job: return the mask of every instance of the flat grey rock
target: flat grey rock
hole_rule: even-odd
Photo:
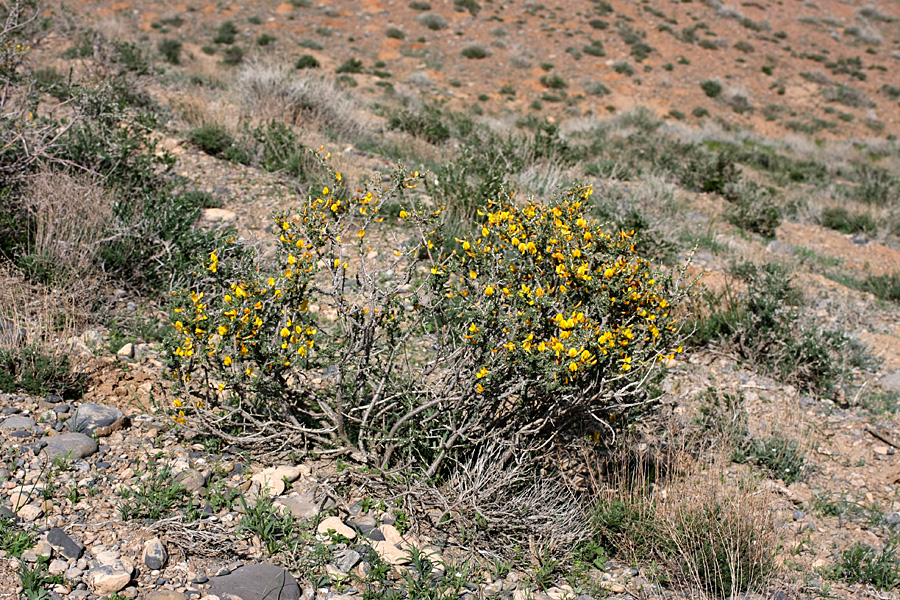
[[[67,421],[67,425],[71,431],[92,435],[96,433],[98,429],[107,428],[124,418],[124,413],[116,407],[88,403],[80,405],[76,410],[74,416]]]
[[[299,600],[301,591],[294,577],[287,571],[274,565],[266,564],[256,564],[242,567],[225,576],[211,578],[208,583],[210,593],[221,597],[225,594],[230,594],[244,599],[259,600]]]
[[[67,558],[78,560],[82,555],[84,550],[82,546],[70,538],[63,530],[58,527],[54,527],[47,533],[47,542],[61,554]]]
[[[29,430],[35,425],[35,421],[31,417],[23,416],[11,416],[4,420],[0,425],[0,429],[9,430]]]
[[[900,392],[900,371],[896,371],[882,377],[879,382],[884,389],[894,391]]]
[[[46,445],[42,451],[50,458],[67,455],[73,460],[75,460],[87,457],[97,452],[98,446],[97,442],[83,433],[70,433],[46,438]]]

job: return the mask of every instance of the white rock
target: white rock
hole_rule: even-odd
[[[67,560],[56,559],[51,562],[48,567],[48,571],[50,575],[57,575],[66,573],[69,568]]]
[[[132,569],[117,568],[109,565],[105,565],[93,569],[89,572],[87,577],[88,583],[95,593],[99,595],[116,593],[127,586],[131,579],[132,573]]]
[[[354,540],[357,536],[356,531],[344,524],[340,518],[332,516],[321,521],[317,528],[317,533],[320,535],[327,535],[331,529],[337,534],[344,536],[349,540]]]
[[[34,521],[40,518],[44,513],[43,509],[39,506],[29,504],[20,508],[16,513],[23,521]]]
[[[259,485],[261,492],[270,497],[281,495],[285,490],[285,480],[290,483],[295,481],[299,478],[301,473],[299,468],[287,466],[269,467],[268,468],[252,476],[251,480]]]
[[[201,220],[209,222],[219,222],[228,223],[233,222],[237,219],[237,215],[232,211],[219,208],[207,208],[201,210]]]
[[[134,358],[134,345],[131,343],[127,343],[118,350],[117,355],[124,358]]]

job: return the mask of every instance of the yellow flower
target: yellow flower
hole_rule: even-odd
[[[571,362],[568,368],[570,372],[575,372],[578,370],[578,366],[576,362]]]
[[[232,363],[232,358],[229,356],[225,356],[223,360],[224,365],[226,366],[230,366]]]
[[[484,388],[479,382],[475,387],[476,394],[477,393],[483,393],[484,389]]]
[[[400,218],[405,219],[409,216],[406,210],[401,210],[399,214]]]
[[[476,373],[476,377],[480,379],[481,378],[485,377],[489,372],[486,368],[487,367],[483,367]]]
[[[357,236],[361,239],[363,238],[366,232],[364,231],[366,230],[359,230]]]
[[[485,296],[490,296],[494,294],[494,288],[491,286],[487,286],[484,291]]]
[[[470,272],[469,274],[472,279],[476,279],[478,276],[478,275],[474,270],[470,270]]]
[[[478,333],[479,330],[475,324],[476,323],[472,323],[468,329],[472,334]]]
[[[227,327],[223,325],[220,325],[217,330],[220,336],[222,336],[226,335],[227,331]]]
[[[285,327],[280,330],[280,333],[281,337],[286,338],[290,336],[290,330]]]

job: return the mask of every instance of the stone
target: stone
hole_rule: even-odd
[[[29,430],[35,425],[35,421],[31,417],[23,416],[11,416],[4,420],[0,425],[0,429],[12,431],[13,430]]]
[[[885,522],[889,524],[894,525],[900,523],[900,513],[895,512],[890,514],[885,517]]]
[[[794,510],[792,516],[794,521],[799,521],[804,519],[806,515],[804,511],[800,510]]]
[[[46,438],[46,445],[41,452],[51,459],[57,456],[68,456],[71,460],[75,460],[88,457],[96,453],[98,449],[98,445],[96,441],[83,433],[69,433]]]
[[[112,432],[111,430],[115,423],[124,424],[124,413],[119,409],[115,407],[90,403],[85,403],[78,407],[74,415],[67,422],[69,429],[74,432],[84,433],[88,435],[103,434],[97,430],[103,429],[109,432],[105,434],[107,435]]]
[[[349,540],[354,540],[357,536],[356,531],[344,524],[340,518],[332,516],[321,521],[317,528],[317,533],[320,535],[328,535],[330,531],[343,536]]]
[[[200,471],[195,469],[186,469],[179,474],[176,479],[181,484],[190,492],[197,492],[205,487],[208,481],[209,473]]]
[[[766,247],[767,252],[777,255],[790,256],[794,254],[795,249],[793,245],[777,240],[772,240]]]
[[[48,566],[48,571],[50,575],[61,575],[67,572],[69,568],[67,560],[58,559],[54,559]]]
[[[106,594],[111,594],[120,591],[130,583],[133,571],[124,561],[120,561],[118,565],[103,565],[90,570],[87,575],[87,580],[89,585],[94,592],[99,595]]]
[[[885,375],[879,380],[880,385],[886,390],[900,392],[900,371],[895,371],[895,372]]]
[[[409,564],[410,560],[409,554],[388,541],[373,541],[371,545],[378,554],[381,559],[392,565],[404,565]]]
[[[172,590],[167,590],[164,589],[160,590],[155,590],[148,593],[142,597],[142,600],[187,600],[187,596],[183,593]]]
[[[124,358],[134,358],[135,354],[134,345],[131,343],[125,343],[117,352],[117,356]]]
[[[71,581],[75,581],[80,580],[84,572],[83,570],[76,567],[71,567],[66,570],[64,574],[64,578]]]
[[[20,508],[16,513],[23,521],[34,521],[43,516],[44,512],[41,507],[32,504],[28,504]]]
[[[297,480],[300,476],[300,469],[295,467],[285,466],[272,467],[267,468],[251,477],[251,481],[256,482],[265,493],[269,497],[281,495],[285,490],[285,481],[291,483]]]
[[[201,210],[200,219],[210,223],[229,223],[233,222],[238,218],[235,212],[226,209],[216,208],[207,208]]]
[[[60,527],[52,527],[47,535],[47,541],[63,556],[67,558],[76,560],[80,558],[84,552],[84,548],[67,535]]]
[[[50,544],[43,540],[37,542],[34,547],[22,553],[22,559],[28,562],[37,562],[39,559],[52,557],[53,550]]]
[[[142,560],[147,567],[152,570],[161,570],[166,566],[168,559],[168,555],[164,545],[158,538],[153,538],[145,543],[142,556]]]
[[[301,596],[301,591],[294,577],[287,571],[274,565],[266,564],[258,564],[241,567],[235,570],[229,575],[211,578],[208,583],[210,593],[224,598],[227,593],[244,599],[261,600],[298,600]]]
[[[320,513],[318,502],[305,500],[302,496],[294,496],[283,498],[279,498],[276,504],[280,504],[289,510],[292,515],[296,518],[305,519],[311,519]]]
[[[361,560],[361,555],[356,551],[345,549],[336,554],[334,563],[337,568],[346,573],[350,572],[353,567]]]

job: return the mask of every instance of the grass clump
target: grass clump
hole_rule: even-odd
[[[473,46],[469,46],[462,50],[461,55],[466,58],[471,59],[483,59],[489,56],[488,51],[483,47],[479,45],[475,45]]]
[[[215,36],[212,41],[216,44],[230,45],[235,43],[238,32],[237,26],[235,25],[233,21],[224,21],[218,28]]]
[[[249,164],[249,157],[246,150],[238,144],[234,136],[223,126],[216,124],[208,124],[191,130],[188,134],[188,140],[205,153],[215,157],[243,164]]]
[[[725,343],[740,356],[750,361],[765,372],[780,376],[787,383],[794,384],[805,390],[832,396],[848,371],[843,361],[849,360],[847,351],[853,343],[843,332],[817,330],[813,323],[803,317],[802,294],[792,286],[786,268],[772,263],[759,266],[747,263],[738,269],[747,281],[747,292],[735,296],[729,292],[711,301],[716,308],[695,323],[694,340],[699,343],[717,340]]]
[[[700,87],[707,96],[711,98],[715,98],[719,96],[723,89],[722,85],[718,81],[712,80],[705,80],[700,83]]]
[[[823,210],[821,218],[821,222],[822,226],[839,231],[846,234],[863,233],[874,233],[877,229],[877,223],[870,215],[861,213],[850,213],[845,207],[831,207]]]
[[[305,54],[300,56],[297,60],[294,65],[296,69],[316,69],[320,67],[320,62],[313,56],[309,54]]]
[[[400,28],[390,27],[385,32],[386,37],[393,39],[401,40],[405,40],[405,34]]]
[[[868,584],[884,590],[893,589],[900,583],[900,564],[894,546],[889,544],[879,550],[861,542],[857,542],[842,552],[839,559],[827,574],[833,579],[849,583]]]
[[[666,497],[658,497],[652,492],[651,481],[625,475],[633,481],[619,486],[626,489],[598,503],[594,510],[594,540],[614,556],[629,561],[654,562],[659,569],[658,578],[720,598],[733,598],[748,592],[763,591],[775,572],[775,527],[765,498],[751,493],[754,486],[748,482],[747,489],[736,491],[710,480],[701,480],[694,475],[682,480],[665,475]]]
[[[169,515],[175,508],[183,504],[187,498],[187,492],[183,485],[175,481],[174,475],[168,466],[161,467],[155,463],[150,463],[147,470],[135,488],[125,488],[121,490],[120,495],[122,499],[118,507],[123,520],[144,519],[157,520]]]
[[[271,556],[295,544],[299,533],[296,523],[290,511],[280,511],[265,494],[261,493],[249,504],[244,497],[240,497],[244,515],[238,526],[238,530],[258,537]]]
[[[0,349],[0,392],[9,393],[20,391],[33,395],[56,394],[68,399],[78,398],[84,390],[83,374],[73,373],[69,357],[64,354],[51,354],[35,346],[28,346],[18,349]]]
[[[882,275],[869,275],[858,286],[860,290],[871,293],[881,299],[893,302],[900,303],[900,275],[893,273]]]
[[[167,62],[174,65],[180,64],[182,45],[181,41],[170,39],[164,39],[159,41],[157,48],[160,53]]]
[[[734,450],[732,458],[736,463],[752,462],[764,468],[774,477],[782,480],[787,484],[802,481],[806,474],[806,457],[797,440],[782,434],[778,433],[763,437],[750,437]]]
[[[363,64],[361,60],[356,58],[347,58],[335,71],[337,74],[358,74],[363,72]]]

